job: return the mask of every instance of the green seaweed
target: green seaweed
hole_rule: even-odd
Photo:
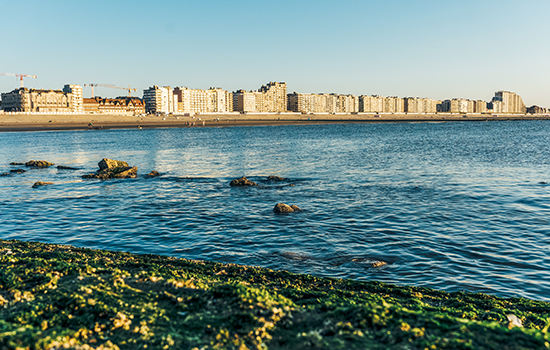
[[[447,292],[426,288],[311,276],[248,266],[182,259],[155,255],[141,255],[30,242],[0,240],[0,349],[273,349],[549,349],[550,303],[522,298],[503,298],[479,293]],[[522,327],[514,326],[507,317],[512,314],[521,320]]]

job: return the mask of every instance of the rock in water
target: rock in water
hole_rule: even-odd
[[[129,167],[128,163],[124,161],[120,161],[111,159],[103,158],[98,164],[100,170],[115,168],[122,167]]]
[[[115,178],[121,179],[124,178],[135,178],[137,175],[137,167],[130,167],[129,166],[125,167],[107,168],[91,174],[81,176],[84,178],[94,178],[103,180]]]
[[[10,165],[25,165],[25,163],[13,162],[11,162]]]
[[[52,182],[44,182],[38,181],[37,183],[36,181],[32,187],[35,188],[41,186],[47,185],[51,185],[54,183]]]
[[[67,166],[59,165],[58,164],[57,169],[70,170],[80,170],[77,168]]]
[[[34,161],[36,160],[31,160],[25,163],[25,165],[29,167],[35,167],[44,168],[49,167],[54,165],[54,163],[42,160]]]
[[[23,169],[13,169],[9,171],[11,172],[9,173],[23,173],[27,171]]]
[[[290,213],[294,212],[294,209],[290,206],[286,204],[282,203],[278,203],[273,209],[274,213],[279,214]]]
[[[296,205],[291,205],[290,207],[295,211],[301,211],[301,209]]]
[[[277,176],[269,176],[267,179],[267,180],[272,181],[282,181],[286,180],[285,178]]]
[[[382,261],[376,261],[371,263],[371,266],[376,268],[379,267],[387,265],[387,263]]]
[[[230,186],[257,186],[257,183],[253,182],[249,180],[245,177],[244,176],[241,178],[232,180],[230,183]]]
[[[11,173],[9,172],[5,172],[7,173],[2,173],[1,172],[0,177],[11,176]]]
[[[148,174],[147,173],[146,177],[156,177],[160,176],[160,173],[154,170],[152,171]]]

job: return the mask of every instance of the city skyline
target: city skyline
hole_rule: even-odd
[[[550,106],[550,89],[545,82],[550,76],[544,57],[550,50],[542,45],[550,27],[544,18],[550,7],[550,3],[543,1],[527,1],[520,4],[510,1],[461,2],[351,1],[338,2],[316,1],[261,3],[251,1],[223,2],[165,1],[161,3],[149,3],[144,1],[108,3],[100,0],[93,7],[67,1],[31,1],[21,4],[13,2],[2,5],[6,12],[25,16],[7,16],[0,25],[6,34],[3,47],[8,48],[0,59],[0,72],[38,75],[38,79],[25,79],[25,86],[32,88],[56,88],[69,82],[83,86],[90,83],[111,84],[124,87],[129,84],[138,90],[136,97],[153,84],[161,86],[185,86],[198,89],[219,86],[228,91],[257,89],[258,83],[272,80],[289,82],[288,92],[427,97],[440,100],[456,97],[477,100],[490,100],[492,92],[502,90],[514,91],[523,97],[526,105]],[[20,86],[15,77],[0,77],[0,91],[7,92]],[[117,96],[122,93],[97,87],[96,95]],[[90,88],[84,88],[84,96],[90,96]]]

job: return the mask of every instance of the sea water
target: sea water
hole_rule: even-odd
[[[430,287],[446,290],[490,293],[505,297],[519,296],[550,301],[550,121],[544,121],[355,124],[198,128],[64,131],[0,133],[0,174],[19,167],[8,163],[40,159],[80,169],[74,170],[24,168],[28,172],[0,178],[0,237],[101,249],[155,254],[258,266],[300,273]],[[137,179],[106,180],[82,179],[82,175],[93,172],[102,158],[123,160],[139,168]],[[272,208],[279,202],[298,205],[304,211],[285,215],[274,215]],[[258,183],[257,187],[229,187],[229,181],[244,175]],[[35,181],[52,181],[53,185],[31,188]],[[161,176],[147,179],[143,175],[155,169]],[[269,175],[284,177],[284,182],[267,181]],[[388,263],[378,268],[371,265],[379,260]]]

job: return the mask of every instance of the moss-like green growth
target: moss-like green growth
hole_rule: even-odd
[[[379,282],[365,282],[301,275],[255,267],[180,259],[154,255],[138,255],[29,242],[0,240],[0,349],[52,349],[61,348],[84,349],[500,349],[549,349],[550,303],[519,298],[505,299],[489,295],[458,292],[452,293],[410,286],[401,287]],[[514,326],[510,315],[516,315],[523,327]]]

